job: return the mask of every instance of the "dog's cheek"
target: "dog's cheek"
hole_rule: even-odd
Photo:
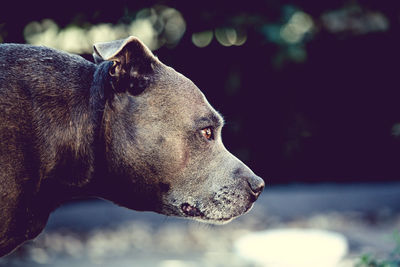
[[[169,136],[164,137],[160,136],[158,139],[158,148],[159,154],[157,162],[153,164],[157,164],[163,177],[169,181],[173,182],[181,176],[185,170],[187,166],[189,158],[189,154],[185,146],[184,147],[184,142],[177,137]]]
[[[187,174],[189,155],[188,151],[181,140],[175,137],[163,137],[159,136],[157,143],[157,156],[154,155],[152,159],[152,164],[157,170],[159,194],[164,205],[173,207],[184,200],[180,198],[186,195],[191,188],[186,182],[188,181]]]

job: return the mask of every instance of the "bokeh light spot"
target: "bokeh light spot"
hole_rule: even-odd
[[[130,35],[136,36],[144,42],[151,50],[155,50],[164,45],[171,47],[177,44],[182,37],[186,29],[186,23],[181,13],[175,9],[165,6],[157,6],[153,8],[146,8],[139,11],[131,22],[126,24],[114,24],[104,23],[82,27],[71,25],[61,29],[53,20],[45,19],[39,22],[35,21],[28,24],[24,30],[24,36],[27,43],[35,45],[42,45],[80,54],[87,53],[92,53],[92,44],[98,42],[102,42],[125,38]]]
[[[202,31],[204,32],[193,33],[192,36],[192,41],[196,46],[201,48],[204,47],[208,46],[211,42],[214,36],[214,35],[212,31]]]
[[[289,20],[288,23],[281,27],[280,34],[281,38],[288,43],[298,43],[302,40],[303,40],[305,34],[312,30],[314,24],[312,18],[307,14],[303,12],[297,10]]]
[[[341,234],[335,232],[313,229],[275,229],[252,233],[245,235],[236,241],[235,248],[238,254],[243,257],[252,261],[258,265],[263,266],[307,267],[335,267],[348,252],[348,244],[346,238]]]
[[[247,38],[246,32],[243,30],[239,30],[229,27],[225,28],[219,28],[215,29],[215,36],[217,40],[221,45],[226,46],[230,46],[234,45],[238,46],[242,45],[246,42]]]

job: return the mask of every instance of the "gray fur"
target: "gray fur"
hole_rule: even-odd
[[[240,161],[225,149],[221,139],[222,118],[210,105],[200,90],[188,79],[162,63],[136,38],[130,37],[125,40],[95,46],[96,65],[77,56],[43,47],[9,44],[0,45],[0,166],[0,255],[5,255],[26,240],[32,239],[41,232],[51,211],[64,202],[72,198],[94,196],[106,199],[135,210],[149,210],[168,215],[192,218],[201,221],[216,223],[225,223],[248,211],[264,187],[264,182]],[[214,139],[208,141],[201,131],[212,126]]]

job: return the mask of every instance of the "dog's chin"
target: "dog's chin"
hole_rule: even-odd
[[[253,203],[249,203],[246,205],[240,208],[235,207],[234,210],[227,208],[232,212],[227,212],[223,210],[219,210],[218,208],[209,206],[204,206],[204,208],[190,204],[185,202],[178,206],[171,207],[164,209],[162,213],[166,215],[181,217],[190,219],[204,223],[220,225],[226,224],[230,222],[234,219],[250,211],[253,207]]]
[[[226,224],[230,222],[234,219],[238,217],[239,216],[233,216],[235,217],[227,218],[214,219],[212,218],[189,218],[191,217],[187,218],[190,219],[203,223],[217,225],[222,225]]]

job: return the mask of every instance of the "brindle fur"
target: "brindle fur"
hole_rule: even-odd
[[[96,65],[75,55],[44,47],[14,44],[0,44],[0,256],[6,255],[25,241],[36,237],[44,228],[50,213],[62,203],[73,198],[94,196],[106,199],[135,210],[147,210],[214,223],[224,223],[248,211],[265,185],[263,181],[224,148],[221,139],[222,118],[210,105],[199,89],[187,78],[161,63],[137,38],[131,37],[123,40],[94,45]],[[214,129],[214,140],[207,140],[200,132],[206,126]]]

